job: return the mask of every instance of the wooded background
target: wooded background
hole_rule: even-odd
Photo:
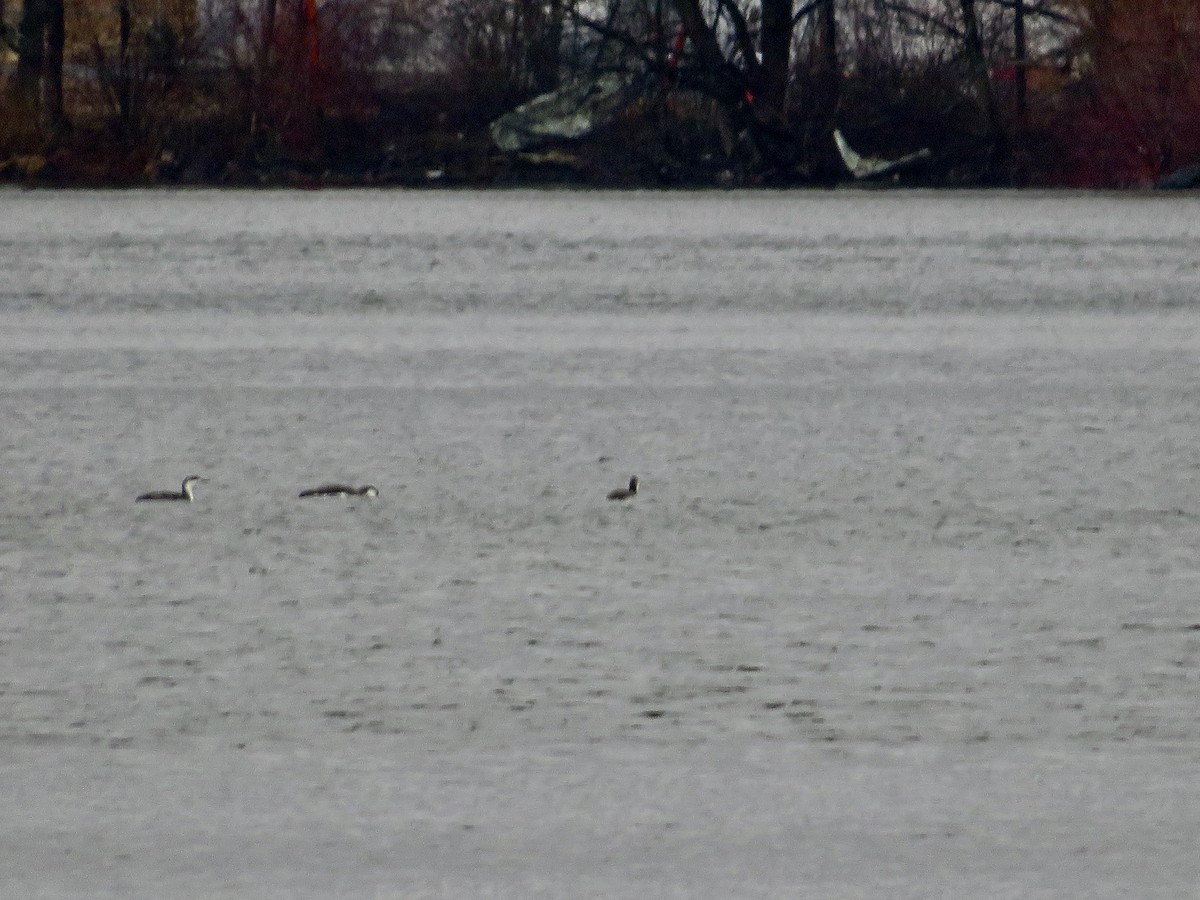
[[[890,158],[929,148],[929,160],[902,175],[917,184],[1144,186],[1200,159],[1200,4],[1193,0],[24,0],[0,0],[4,53],[0,57],[0,174],[73,182],[168,180],[234,182],[298,181],[487,183],[547,179],[599,184],[822,184],[848,178],[831,138],[837,128],[858,151]],[[587,138],[501,155],[489,137],[488,124],[531,97],[616,72],[630,86],[618,113]]]

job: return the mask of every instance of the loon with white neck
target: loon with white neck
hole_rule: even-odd
[[[305,490],[299,493],[299,498],[322,497],[350,497],[354,496],[370,498],[378,497],[379,491],[375,486],[370,484],[357,487],[345,484],[326,484],[315,488]]]
[[[630,478],[627,488],[620,488],[610,491],[607,495],[608,500],[618,501],[630,499],[637,494],[638,482],[637,475]]]
[[[194,498],[192,487],[196,483],[208,481],[196,475],[189,475],[183,481],[180,491],[151,491],[137,496],[135,502],[148,501],[179,501],[192,502]]]

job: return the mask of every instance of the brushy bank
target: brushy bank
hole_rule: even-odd
[[[959,0],[938,5],[848,0],[738,0],[714,5],[695,0],[433,0],[208,1],[167,0],[145,9],[129,0],[65,5],[59,0],[0,1],[0,179],[36,185],[226,184],[231,185],[469,185],[563,183],[600,186],[829,185],[852,177],[844,147],[851,146],[883,183],[943,186],[1025,186],[1132,187],[1193,183],[1177,176],[1200,163],[1200,6],[1193,0]],[[585,132],[499,150],[489,126],[532,98],[617,77],[634,86]],[[873,163],[910,158],[916,162],[896,168]]]

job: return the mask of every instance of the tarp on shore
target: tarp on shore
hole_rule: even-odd
[[[571,81],[556,91],[540,95],[496,119],[490,126],[491,137],[497,148],[506,153],[522,152],[536,149],[554,141],[580,139],[610,120],[627,104],[634,79],[629,74],[607,73],[595,78]]]

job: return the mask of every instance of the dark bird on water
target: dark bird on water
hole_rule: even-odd
[[[607,495],[607,499],[617,501],[629,499],[633,497],[637,494],[638,482],[637,476],[631,477],[627,488],[620,488],[610,491]]]
[[[357,488],[347,484],[328,484],[305,490],[299,493],[299,498],[318,497],[342,497],[357,496],[371,498],[377,497],[379,493],[376,487],[368,484]]]
[[[137,496],[135,502],[146,501],[181,501],[192,502],[194,498],[192,487],[195,483],[208,481],[196,475],[190,475],[183,479],[180,491],[151,491]]]

